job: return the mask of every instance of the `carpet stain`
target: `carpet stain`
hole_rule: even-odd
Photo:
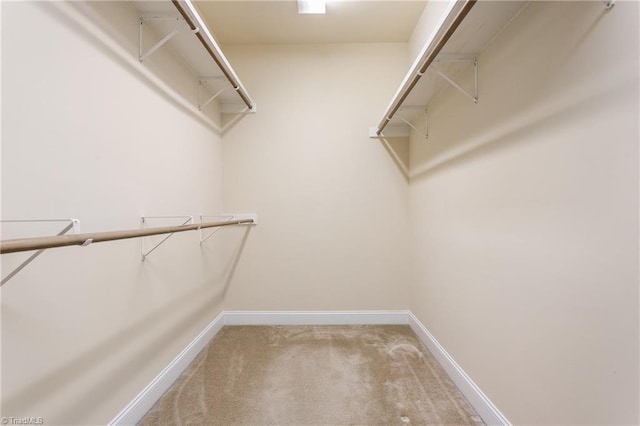
[[[225,326],[138,424],[143,425],[417,425],[477,425],[483,423],[434,358],[421,344],[409,326]]]

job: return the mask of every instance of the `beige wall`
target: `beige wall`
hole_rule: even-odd
[[[194,104],[197,84],[192,76],[162,49],[144,66],[137,61],[137,18],[129,3],[2,3],[2,219],[77,217],[85,232],[138,228],[140,216],[218,214],[222,208],[222,149],[220,139],[212,130],[211,118],[202,119]],[[105,424],[133,399],[220,311],[233,245],[226,252],[214,237],[201,250],[197,233],[176,234],[141,263],[140,239],[47,251],[2,288],[2,416],[42,416],[47,424]],[[40,226],[3,225],[3,238],[56,233],[63,225]],[[3,275],[27,254],[2,255]],[[153,221],[151,226],[170,222]]]
[[[429,140],[412,140],[410,199],[413,269],[411,309],[513,424],[638,424],[638,135],[638,2],[620,2],[607,14],[601,2],[532,2],[479,59],[480,104],[474,105],[452,88],[430,106]],[[469,85],[469,74],[461,80]]]
[[[258,114],[248,118],[224,137],[224,205],[227,210],[257,212],[260,224],[252,232],[229,290],[226,309],[255,310],[314,310],[407,309],[406,293],[408,276],[407,212],[408,188],[406,180],[379,141],[368,138],[368,128],[378,122],[388,100],[406,70],[406,44],[361,45],[226,46],[225,51],[258,104]]]

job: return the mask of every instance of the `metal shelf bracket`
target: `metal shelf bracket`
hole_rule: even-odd
[[[391,125],[387,126],[384,132],[378,135],[376,128],[369,128],[369,137],[373,139],[400,138],[407,138],[411,136],[410,129],[412,129],[427,140],[429,136],[428,117],[428,109],[423,106],[405,106],[398,110],[393,120],[398,120],[410,127],[408,128],[402,125]],[[424,111],[424,129],[422,129],[415,123],[401,115],[400,114],[401,112],[409,110],[415,110],[418,109]],[[390,122],[392,119],[388,118]]]
[[[418,133],[420,135],[424,137],[424,139],[428,139],[429,135],[428,118],[428,109],[424,108],[424,130],[420,128],[412,122],[399,114],[396,114],[396,117]],[[398,111],[400,112],[404,110],[412,108],[413,107],[405,107]],[[417,107],[421,109],[423,107]]]
[[[66,234],[68,231],[73,230],[73,234],[81,234],[80,225],[80,221],[77,219],[71,218],[69,219],[55,219],[33,220],[1,220],[2,223],[6,223],[45,222],[70,222],[59,232],[55,235],[60,236]],[[7,282],[28,265],[45,251],[45,249],[40,249],[34,253],[0,281],[0,286],[5,284]]]
[[[437,63],[444,62],[472,62],[474,69],[474,93],[471,94],[443,72],[437,65],[433,64],[429,69],[431,70],[441,77],[451,85],[457,89],[463,94],[469,98],[475,103],[478,104],[478,63],[476,58],[465,55],[439,55],[436,60]]]
[[[169,219],[178,218],[182,219],[187,218],[181,225],[186,225],[193,222],[193,216],[165,216],[149,217],[141,216],[141,229],[144,229],[146,224],[147,219]],[[162,240],[149,250],[145,252],[144,238],[141,238],[141,260],[144,261],[148,256],[152,252],[162,244],[174,234],[170,233],[162,239]]]
[[[251,219],[254,221],[250,225],[257,225],[257,214],[228,214],[224,215],[212,216],[200,215],[200,222],[204,224],[204,218],[222,218],[227,221],[247,219]],[[203,230],[199,228],[200,236],[200,246],[221,228],[216,228],[211,232],[205,236]]]
[[[256,113],[257,109],[257,105],[254,103],[252,108],[245,107],[238,110],[237,107],[238,104],[221,104],[221,112],[224,114],[228,114],[233,117],[222,126],[221,134],[223,135],[234,126],[242,119],[246,116],[252,114]]]
[[[210,232],[207,236],[204,236],[204,233],[202,229],[199,229],[200,239],[200,246],[221,228],[215,228],[214,230]],[[200,218],[200,222],[203,223],[205,218],[222,218],[228,221],[232,220],[235,218],[232,216],[209,216],[201,215]]]
[[[188,29],[184,24],[184,19],[177,17],[157,17],[141,17],[139,20],[139,61],[142,62],[156,51],[177,34]],[[144,53],[143,46],[143,33],[144,23],[148,21],[157,21],[160,20],[175,20],[177,24],[175,29],[166,35],[158,42]],[[199,30],[198,29],[191,31],[195,33]]]
[[[224,87],[211,96],[207,100],[203,102],[202,99],[203,95],[202,91],[202,87],[211,80],[221,80],[227,82],[229,81],[226,78],[222,76],[218,77],[200,77],[198,80],[198,108],[200,111],[204,108],[211,102],[214,100],[226,90],[229,88]]]

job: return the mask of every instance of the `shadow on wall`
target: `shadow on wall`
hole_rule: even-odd
[[[184,333],[194,321],[221,305],[231,283],[250,232],[251,227],[246,227],[243,237],[225,262],[226,266],[222,275],[223,287],[215,293],[210,294],[210,286],[217,281],[213,278],[202,283],[194,290],[175,300],[142,319],[126,329],[101,341],[98,345],[68,361],[37,381],[30,384],[17,393],[3,400],[3,415],[12,415],[18,417],[32,409],[26,403],[51,398],[61,391],[60,382],[69,385],[102,367],[104,360],[120,357],[124,358],[116,367],[107,372],[101,371],[101,380],[92,381],[92,389],[87,389],[82,399],[77,399],[73,406],[62,407],[56,415],[70,424],[90,415],[92,409],[102,403],[105,389],[116,390],[125,382],[124,378],[134,376],[140,367],[140,359],[152,359],[163,347],[167,341]],[[140,339],[151,342],[142,349],[126,355],[122,353],[128,343]],[[176,317],[171,315],[177,306],[189,305],[194,306],[187,315]],[[22,312],[5,306],[2,315],[19,316]],[[168,323],[172,325],[166,328],[160,327]],[[157,333],[150,339],[149,334]]]
[[[628,92],[628,86],[621,85],[613,90],[604,90],[600,93],[592,94],[592,98],[579,99],[567,104],[543,107],[538,110],[515,117],[510,121],[492,131],[470,138],[461,140],[457,145],[448,144],[449,150],[437,156],[433,156],[422,164],[413,168],[410,177],[412,181],[416,181],[450,167],[454,167],[495,152],[503,151],[519,143],[530,143],[536,141],[525,137],[537,129],[546,130],[569,123],[574,119],[579,122],[585,115],[593,112],[594,104],[602,108],[615,107],[621,96]]]
[[[239,243],[231,253],[230,253],[228,258],[224,260],[223,264],[227,266],[221,271],[220,280],[224,283],[220,294],[225,297],[235,275],[235,273],[253,226],[250,225],[245,227],[242,237]],[[230,228],[225,230],[231,233],[235,230]],[[204,258],[209,260],[212,258],[207,256]]]
[[[407,182],[409,181],[409,168],[410,164],[409,159],[409,140],[406,138],[390,138],[380,137],[379,139],[382,144]]]
[[[410,179],[419,179],[435,171],[505,147],[509,143],[517,142],[515,135],[539,126],[551,124],[560,116],[565,120],[582,107],[606,101],[616,92],[627,90],[629,81],[623,81],[612,78],[593,79],[591,85],[577,78],[576,87],[554,87],[554,76],[573,57],[609,12],[595,2],[586,4],[565,2],[556,6],[554,13],[547,13],[542,7],[538,17],[519,27],[515,38],[485,61],[481,54],[479,83],[486,93],[482,94],[478,105],[464,104],[456,118],[443,116],[442,109],[451,110],[454,96],[442,99],[430,110],[432,126],[429,140],[412,141]],[[572,22],[572,30],[563,38],[554,37],[560,29],[566,27],[566,22]],[[463,81],[470,78],[469,68],[461,77]],[[447,136],[443,138],[441,129],[446,127]],[[442,93],[451,95],[452,87]],[[522,46],[535,46],[531,49],[523,49]],[[458,123],[450,124],[456,120],[465,120]],[[437,125],[444,121],[449,125]],[[528,23],[535,22],[535,26]]]

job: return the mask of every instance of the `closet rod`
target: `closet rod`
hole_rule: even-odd
[[[254,219],[239,219],[230,221],[212,222],[186,225],[127,230],[93,233],[42,237],[19,239],[0,241],[0,254],[3,254],[60,247],[77,245],[84,246],[94,243],[126,239],[196,230],[207,228],[218,227],[241,224],[250,224],[254,223]]]
[[[183,17],[190,28],[196,35],[202,44],[216,63],[226,78],[249,109],[253,110],[254,106],[253,102],[239,80],[237,76],[213,37],[208,31],[206,26],[190,0],[172,0],[173,4]]]
[[[396,113],[415,86],[420,78],[426,71],[448,41],[474,5],[477,0],[457,0],[450,8],[446,16],[428,45],[424,47],[422,52],[407,75],[404,81],[379,124],[376,132],[378,136],[381,136],[383,130]]]

